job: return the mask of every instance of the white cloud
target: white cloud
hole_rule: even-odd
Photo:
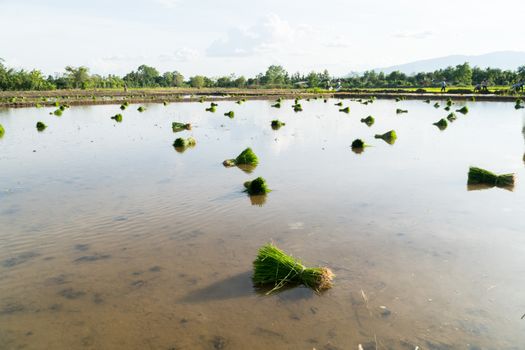
[[[297,28],[293,28],[287,21],[282,20],[279,16],[273,14],[266,17],[253,26],[245,29],[237,28],[230,29],[225,38],[214,41],[207,49],[207,55],[215,57],[236,56],[247,56],[284,49],[288,45],[293,44],[298,34]]]
[[[407,32],[402,32],[395,34],[394,35],[395,38],[408,39],[425,39],[435,35],[435,33],[431,31],[425,30],[427,31]]]
[[[182,1],[180,0],[155,0],[157,3],[167,8],[174,8]]]
[[[191,60],[195,59],[199,57],[199,52],[196,50],[186,47],[182,47],[169,54],[163,54],[158,57],[160,61],[167,62],[172,62],[170,61],[179,62],[187,62]]]

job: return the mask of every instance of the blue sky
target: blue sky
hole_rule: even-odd
[[[502,50],[525,51],[523,20],[525,5],[524,0],[503,0],[492,2],[462,0],[420,1],[412,0],[388,1],[326,0],[322,1],[270,0],[251,1],[229,0],[132,0],[126,1],[0,0],[0,56],[10,66],[22,68],[39,68],[47,74],[61,72],[66,65],[86,65],[95,73],[106,74],[110,73],[123,74],[143,63],[157,67],[160,71],[177,70],[187,76],[200,73],[212,76],[234,74],[251,76],[262,71],[270,64],[281,64],[290,72],[328,69],[334,75],[454,54],[478,54]]]

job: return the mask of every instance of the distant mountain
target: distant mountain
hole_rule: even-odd
[[[404,64],[383,68],[373,69],[377,72],[389,73],[397,70],[407,74],[422,72],[429,72],[450,66],[454,66],[468,62],[472,66],[477,66],[481,68],[491,67],[492,68],[499,68],[505,70],[515,70],[520,66],[525,65],[525,52],[509,51],[501,51],[499,52],[494,52],[481,55],[474,55],[470,56],[466,55],[454,55],[424,60],[416,61]]]

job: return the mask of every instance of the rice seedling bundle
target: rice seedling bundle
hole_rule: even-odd
[[[276,108],[281,108],[281,104],[282,103],[278,102],[270,106]]]
[[[365,143],[360,139],[356,139],[352,142],[351,147],[353,149],[361,149],[365,147]]]
[[[4,127],[0,124],[0,137],[3,137],[5,133],[5,131]]]
[[[294,105],[293,108],[295,112],[298,112],[303,111],[301,104],[298,104],[298,103]]]
[[[230,118],[234,118],[234,111],[231,111],[224,113],[224,115]]]
[[[206,111],[214,113],[215,111],[216,113],[216,107],[214,106],[210,106],[210,107],[205,109]]]
[[[244,150],[234,159],[229,159],[224,161],[223,164],[224,166],[229,167],[239,165],[257,165],[258,163],[258,158],[251,148],[249,147]]]
[[[219,105],[217,103],[211,102],[210,105],[212,107],[216,107]]]
[[[399,114],[408,113],[408,110],[398,109],[396,109],[396,114]]]
[[[343,104],[341,101],[337,103],[335,103],[335,106],[342,106]]]
[[[146,108],[142,106],[139,106],[137,110],[142,113],[143,112],[147,109]]]
[[[448,98],[446,103],[448,107],[452,106],[453,102],[451,99],[452,98]]]
[[[186,139],[182,138],[177,138],[174,142],[173,146],[176,148],[185,148],[193,146],[197,145],[196,144],[196,140],[191,137]]]
[[[435,108],[439,108],[440,106],[441,105],[437,102],[433,105]]]
[[[163,105],[166,106],[168,105],[168,102],[167,101],[163,101]]]
[[[428,99],[424,101],[425,103],[430,104],[431,101]]]
[[[112,119],[119,123],[122,122],[123,118],[122,114],[117,114],[114,116],[110,118]]]
[[[498,175],[486,170],[476,167],[470,167],[468,175],[468,184],[482,184],[501,187],[509,186],[513,186],[515,182],[515,177],[514,173]]]
[[[259,249],[257,256],[253,263],[253,273],[252,280],[256,286],[274,286],[267,294],[274,292],[287,285],[296,285],[301,284],[312,289],[317,292],[331,288],[333,284],[332,282],[334,275],[330,269],[326,267],[320,267],[310,268],[303,265],[301,261],[287,254],[272,244],[267,244]]]
[[[245,191],[250,195],[262,195],[267,193],[271,191],[270,190],[267,186],[267,184],[265,179],[261,177],[257,177],[257,178],[251,181],[248,181],[244,183]]]
[[[451,107],[450,106],[446,106],[444,109],[444,110],[449,111],[451,110]]]
[[[462,113],[463,114],[467,114],[469,111],[467,106],[463,106],[462,108],[456,110],[456,112]]]
[[[348,106],[346,107],[338,110],[341,112],[348,113],[350,112],[350,108]]]
[[[457,119],[457,115],[456,114],[452,112],[453,113],[451,113],[447,116],[447,120],[451,122],[455,121]]]
[[[515,109],[520,109],[525,108],[525,106],[523,104],[523,100],[521,99],[516,99],[515,104]]]
[[[39,121],[36,123],[36,127],[38,131],[44,131],[47,127],[43,122]]]
[[[56,109],[52,114],[54,114],[56,116],[62,116],[63,112],[63,110],[59,108],[60,109]]]
[[[360,120],[361,122],[366,124],[368,126],[372,126],[375,122],[375,120],[373,116],[369,116],[365,118],[363,118]]]
[[[286,125],[285,123],[280,121],[281,120],[273,120],[272,119],[271,124],[272,129],[276,130],[280,128],[281,127]]]
[[[173,122],[172,124],[172,128],[173,132],[177,132],[185,130],[191,130],[191,124],[187,123]]]
[[[391,130],[383,134],[376,134],[375,137],[377,139],[382,139],[386,142],[390,144],[393,144],[397,138],[397,135],[395,131],[393,130]]]
[[[448,124],[446,119],[442,118],[437,122],[436,122],[432,124],[436,126],[441,130],[443,130],[447,128]]]

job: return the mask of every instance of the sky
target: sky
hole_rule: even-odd
[[[473,55],[506,50],[525,51],[523,20],[525,0],[500,0],[496,2],[461,0],[426,1],[422,0],[300,0],[220,0],[45,0],[0,0],[0,56],[9,67],[30,69],[37,68],[47,74],[62,73],[66,65],[90,67],[91,73],[123,75],[143,64],[154,66],[161,72],[177,70],[187,77],[198,74],[215,77],[233,74],[253,76],[274,64],[283,65],[290,73],[328,70],[333,75],[340,76],[352,72],[395,65],[418,60],[457,54]]]

